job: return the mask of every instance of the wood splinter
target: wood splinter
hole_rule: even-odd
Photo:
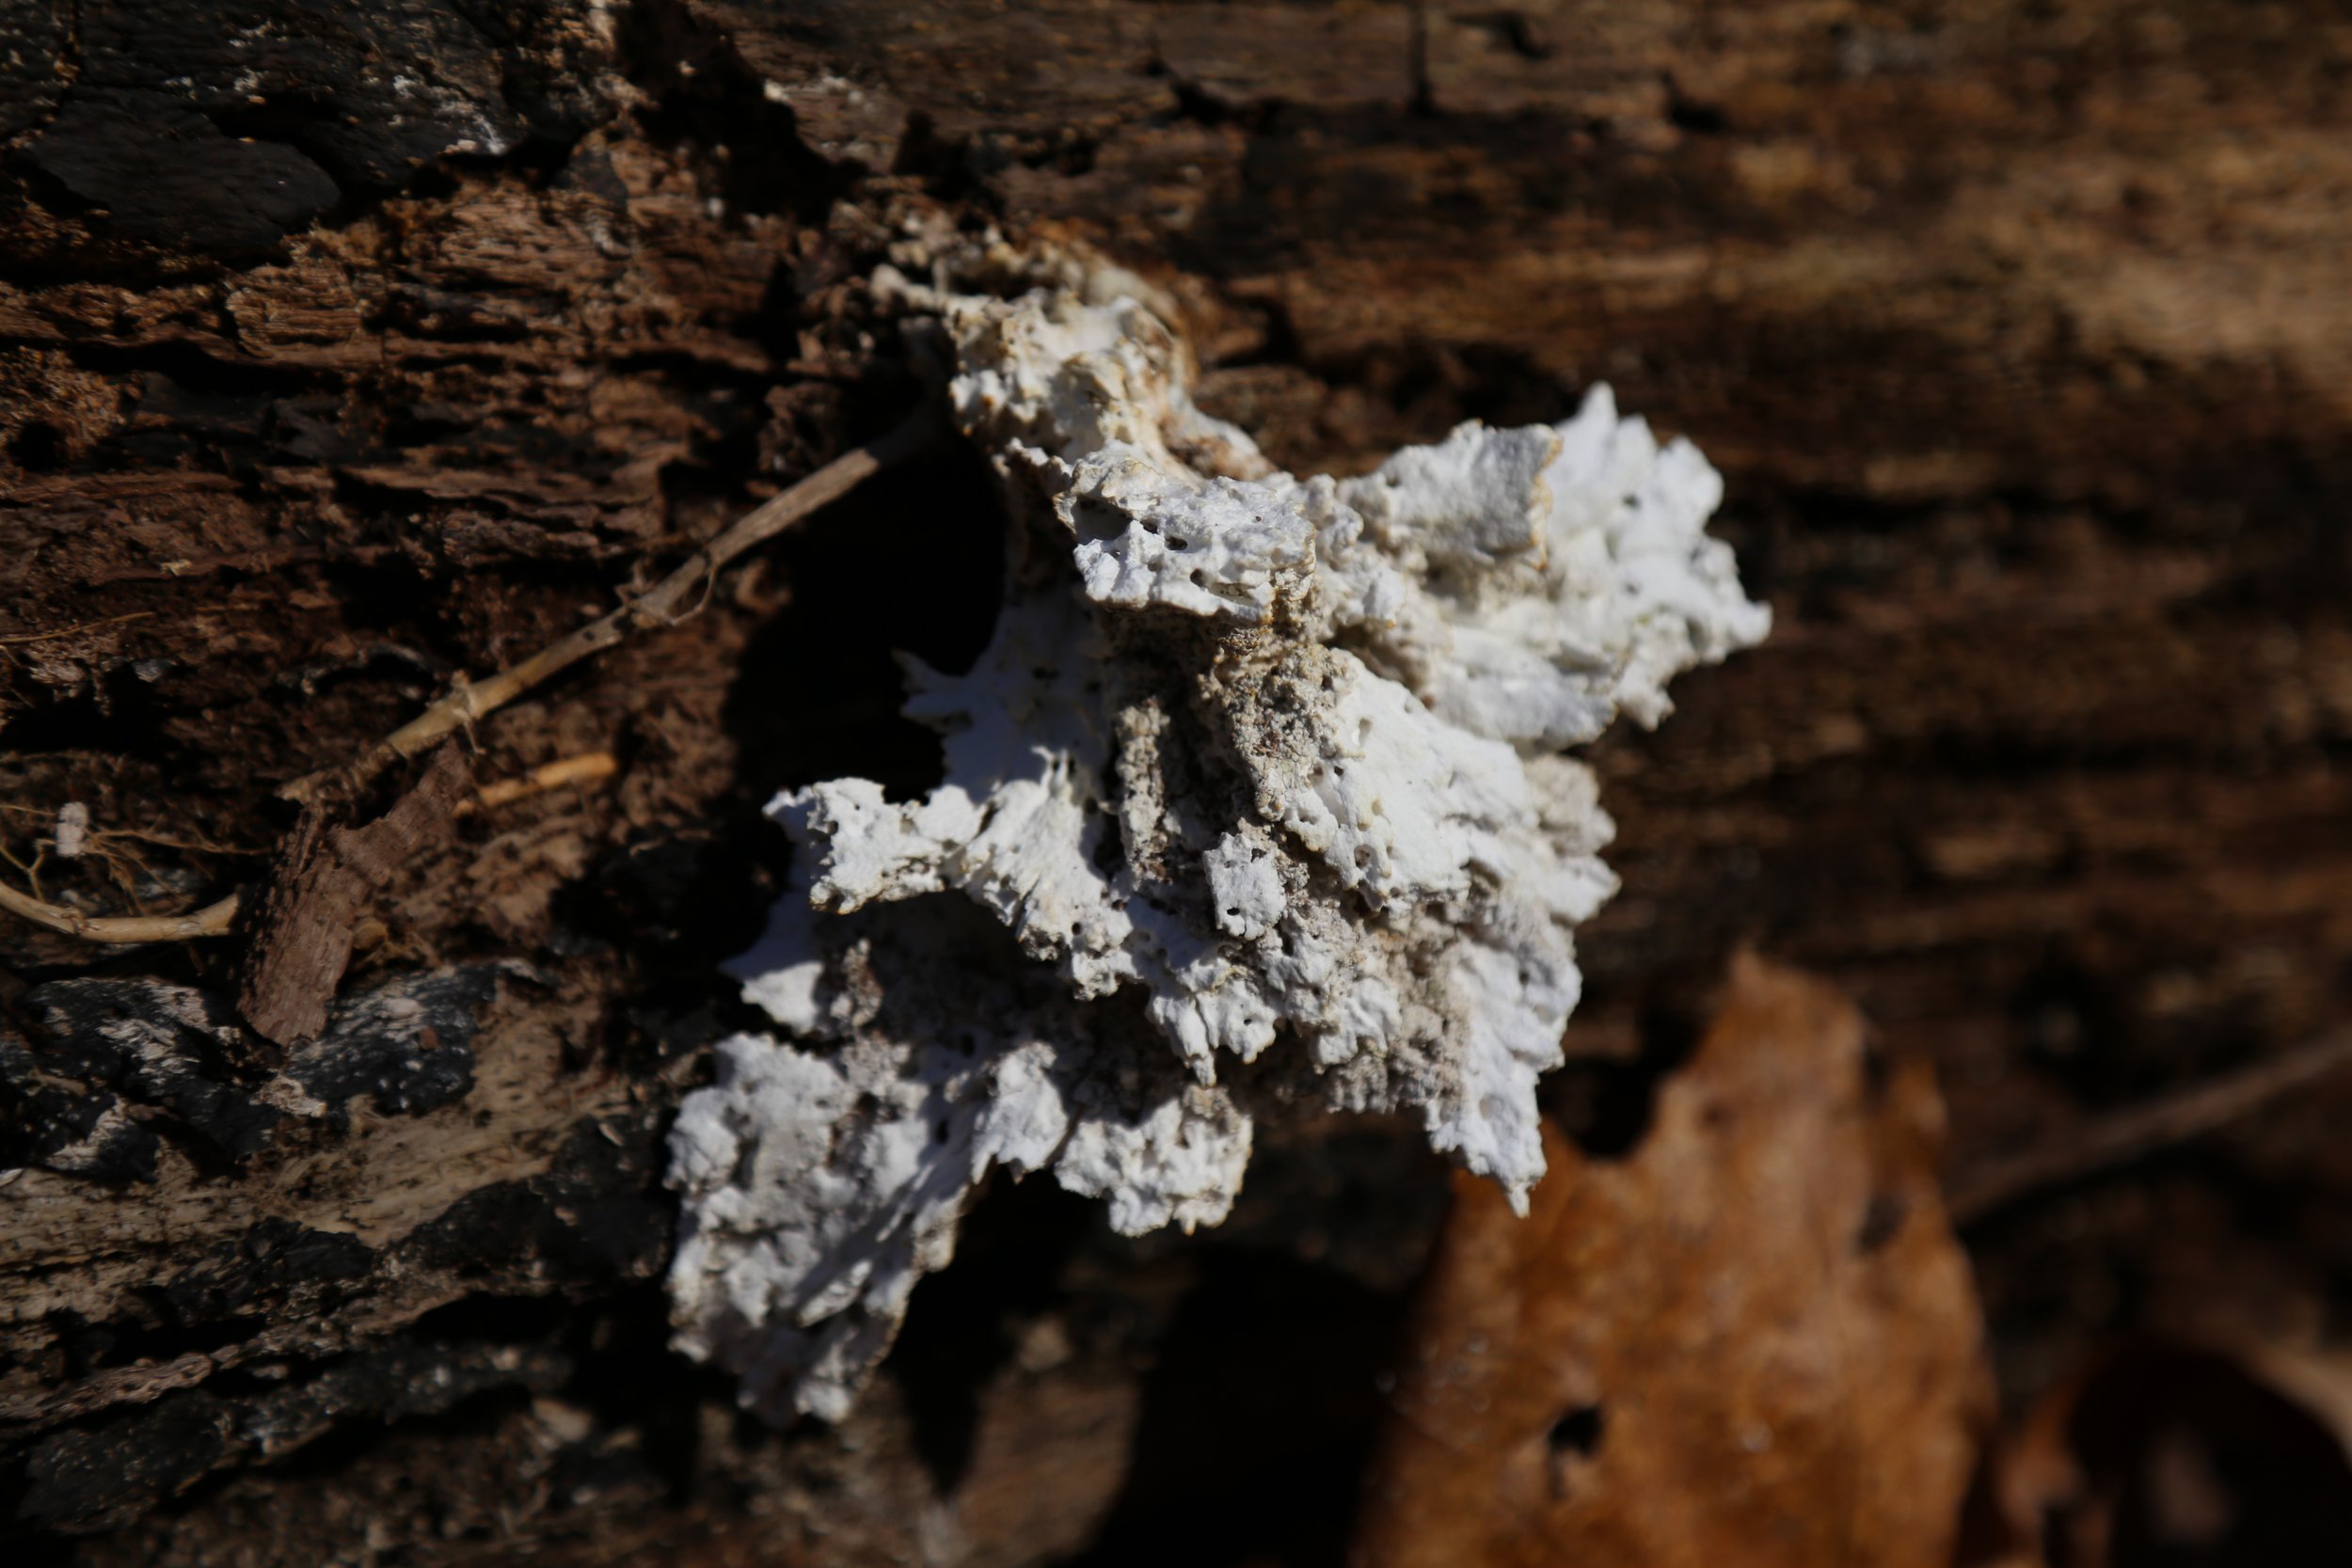
[[[570,785],[594,784],[609,778],[618,772],[619,763],[611,752],[599,751],[564,758],[542,765],[521,775],[479,786],[472,800],[461,800],[453,810],[452,815],[461,816],[494,809],[532,796]]]

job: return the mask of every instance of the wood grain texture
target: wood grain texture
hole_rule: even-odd
[[[0,801],[146,833],[117,861],[44,866],[53,896],[180,909],[250,879],[294,824],[274,791],[389,732],[443,689],[559,637],[773,492],[894,421],[914,393],[859,283],[893,241],[875,214],[913,201],[955,223],[1085,237],[1182,300],[1210,403],[1293,467],[1354,469],[1463,418],[1558,419],[1595,379],[1725,470],[1724,535],[1779,620],[1770,646],[1682,683],[1664,728],[1597,747],[1625,891],[1581,942],[1590,985],[1556,1105],[1648,1059],[1644,1020],[1744,939],[1835,980],[1883,1033],[1939,1066],[1959,1163],[2060,1140],[2099,1112],[2326,1032],[2351,999],[2352,485],[2352,26],[2320,0],[1973,0],[1968,4],[1332,4],[402,0],[359,34],[326,3],[18,6],[0,39]],[[751,939],[782,853],[756,816],[776,786],[851,771],[918,786],[931,741],[895,719],[895,647],[950,665],[978,644],[995,569],[984,475],[946,456],[842,505],[684,622],[482,725],[480,778],[610,751],[613,784],[482,812],[403,866],[355,936],[345,999],[401,977],[530,955],[547,978],[484,1005],[470,1090],[435,1109],[305,1120],[239,1155],[126,1076],[7,1079],[0,1286],[9,1301],[0,1500],[88,1561],[317,1560],[320,1542],[392,1542],[419,1561],[477,1560],[528,1539],[545,1561],[1018,1560],[1099,1533],[1118,1561],[1327,1561],[1343,1534],[1377,1329],[1393,1321],[1438,1179],[1394,1141],[1308,1146],[1252,1175],[1261,1217],[1174,1254],[1127,1250],[1023,1194],[971,1255],[1017,1258],[1048,1299],[964,1298],[970,1339],[915,1313],[909,1352],[843,1447],[748,1433],[660,1345],[659,1129],[734,1006],[707,959]],[[2344,1263],[2344,1089],[2323,1087],[2212,1156],[2223,1177],[2019,1216],[1979,1244],[1998,1369],[2026,1393],[2090,1336],[2190,1317],[2316,1318]],[[0,1010],[37,1069],[64,1049],[21,999],[92,956],[13,925],[0,931]],[[1205,1389],[1265,1372],[1310,1391],[1258,1411],[1263,1465],[1200,1436]],[[1349,1335],[1262,1330],[1230,1369],[1196,1325],[1282,1321],[1251,1292],[1320,1303]],[[1072,1465],[1054,1508],[1020,1504],[1025,1455],[1082,1450],[1132,1433],[1136,1466]],[[172,950],[101,966],[231,996],[235,958]],[[45,1167],[108,1113],[127,1176]],[[333,1463],[274,1468],[278,1430],[341,1433]],[[461,1399],[436,1413],[390,1393],[440,1356]],[[949,563],[902,595],[879,584],[922,557]],[[91,1489],[123,1455],[154,1453],[133,1484]]]
[[[326,1026],[333,998],[347,967],[357,928],[373,896],[391,884],[403,865],[426,850],[432,840],[450,826],[469,780],[466,759],[454,746],[443,745],[416,782],[383,815],[364,823],[327,828],[326,812],[306,810],[284,845],[248,938],[250,957],[238,1001],[240,1014],[260,1037],[281,1049],[312,1038]]]

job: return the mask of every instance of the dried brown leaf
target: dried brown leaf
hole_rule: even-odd
[[[1985,1396],[1979,1316],[1965,1260],[1944,1219],[1934,1172],[1942,1106],[1925,1072],[1898,1069],[1873,1088],[1856,1009],[1824,983],[1743,955],[1731,965],[1726,998],[1693,1060],[1659,1091],[1652,1128],[1628,1159],[1604,1164],[1549,1134],[1551,1170],[1521,1221],[1491,1186],[1465,1179],[1436,1253],[1359,1528],[1356,1560],[1365,1568],[1486,1568],[1564,1562],[1581,1568],[1947,1563]]]

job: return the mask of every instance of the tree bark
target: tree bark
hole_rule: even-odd
[[[1293,469],[1353,471],[1460,420],[1558,420],[1595,380],[1724,469],[1724,535],[1778,619],[1768,646],[1679,684],[1674,719],[1597,746],[1625,890],[1582,942],[1589,990],[1568,1045],[1598,1073],[1645,1060],[1645,1020],[1743,940],[1844,984],[1888,1043],[1938,1063],[1961,1164],[2061,1139],[2100,1109],[2294,1044],[2342,1020],[2352,960],[2352,549],[2340,519],[2352,493],[2352,37],[2333,6],[1626,4],[742,3],[499,0],[34,0],[0,17],[1,845],[21,861],[83,801],[93,847],[36,867],[44,896],[93,911],[191,909],[238,886],[288,895],[289,782],[351,760],[465,677],[481,678],[615,607],[763,499],[897,422],[921,393],[866,299],[888,200],[931,202],[948,221],[1083,238],[1170,291],[1205,361],[1201,398]],[[897,707],[896,650],[968,659],[993,613],[994,500],[974,457],[946,449],[864,486],[728,578],[696,614],[627,641],[460,736],[475,785],[610,752],[611,783],[539,793],[415,834],[335,916],[350,965],[324,1019],[239,1016],[251,938],[113,950],[0,921],[0,1532],[75,1562],[405,1560],[1337,1560],[1384,1337],[1444,1194],[1436,1164],[1378,1128],[1270,1149],[1231,1229],[1187,1242],[1118,1243],[1056,1194],[994,1196],[848,1432],[763,1434],[731,1419],[727,1389],[662,1349],[660,1133],[739,1006],[713,966],[755,936],[785,852],[758,808],[780,786],[852,772],[916,787],[936,755]],[[2324,1260],[2205,1214],[2099,1214],[2068,1279],[2154,1272],[2131,1308],[2047,1308],[2047,1236],[2027,1215],[1978,1251],[2013,1387],[2091,1335],[2163,1316],[2178,1248],[2227,1245],[2251,1299],[2325,1300]],[[2322,1085],[2270,1135],[2227,1151],[2281,1238],[2341,1212],[2352,1180],[2312,1132],[2352,1098]],[[419,763],[342,809],[349,834],[419,783]]]

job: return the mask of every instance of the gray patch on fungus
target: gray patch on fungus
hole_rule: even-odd
[[[1613,833],[1589,768],[1560,754],[1625,714],[1654,726],[1672,675],[1760,641],[1770,614],[1741,595],[1729,548],[1703,532],[1722,485],[1695,449],[1618,418],[1605,387],[1558,428],[1467,425],[1355,481],[1274,472],[1245,435],[1193,406],[1184,346],[1115,274],[1065,268],[1059,282],[1009,300],[887,281],[942,322],[956,360],[950,395],[961,428],[993,458],[1011,499],[1010,566],[993,641],[962,676],[908,662],[908,714],[942,734],[946,781],[919,801],[891,802],[874,782],[843,778],[781,796],[771,809],[802,847],[800,880],[738,974],[783,1032],[723,1041],[716,1084],[687,1098],[671,1143],[685,1213],[671,1285],[679,1346],[739,1372],[745,1403],[772,1418],[841,1416],[889,1344],[916,1279],[948,1262],[962,1205],[991,1167],[1052,1171],[1064,1187],[1103,1197],[1121,1232],[1220,1222],[1240,1187],[1254,1116],[1369,1110],[1416,1113],[1434,1146],[1523,1199],[1543,1170],[1535,1092],[1581,988],[1570,935],[1616,888],[1598,854]]]

